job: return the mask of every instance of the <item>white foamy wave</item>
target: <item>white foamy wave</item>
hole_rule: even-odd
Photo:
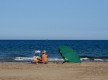
[[[13,60],[18,61],[30,61],[34,58],[32,57],[15,57],[15,59]]]
[[[80,58],[80,59],[83,63],[83,61],[86,62],[84,61],[95,62],[108,62],[108,58],[90,58],[84,57],[86,58]]]
[[[81,61],[89,61],[89,58],[85,57],[86,58],[80,58]]]
[[[94,61],[101,62],[108,62],[108,59],[94,59]]]
[[[55,58],[49,58],[48,61],[58,61],[63,62],[64,60],[63,59]]]
[[[17,61],[32,61],[33,59],[33,57],[15,57],[14,60]],[[48,61],[65,61],[63,59],[55,58],[49,58]]]
[[[101,58],[90,58],[84,57],[86,58],[80,58],[81,62],[87,62],[85,61],[90,62],[108,62],[108,58],[103,59]],[[33,59],[33,57],[15,57],[14,60],[17,61],[32,61]],[[49,58],[48,61],[63,62],[64,60],[61,58]]]

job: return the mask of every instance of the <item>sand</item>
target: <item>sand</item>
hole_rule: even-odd
[[[65,64],[57,63],[53,63],[51,62],[47,64],[33,64],[26,62],[0,62],[0,80],[108,80],[108,62],[90,62],[74,63],[63,63]]]

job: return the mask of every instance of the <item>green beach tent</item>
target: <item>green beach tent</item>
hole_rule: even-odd
[[[69,62],[80,63],[81,61],[80,62],[80,57],[78,55],[74,50],[67,46],[61,46],[60,48],[59,46],[59,51],[61,55],[65,62]]]

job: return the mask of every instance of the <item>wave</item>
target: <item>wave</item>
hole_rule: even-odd
[[[99,57],[101,58],[97,57],[83,57],[85,58],[81,58],[79,59],[83,62],[108,62],[108,58],[104,57]]]
[[[92,58],[86,57],[82,57],[81,59],[80,57],[81,62],[108,62],[108,58]],[[18,61],[32,61],[33,59],[33,57],[17,57],[13,60]],[[61,58],[49,58],[48,61],[61,62],[65,61]]]
[[[0,57],[0,62],[29,62],[33,60],[33,57]],[[89,57],[82,57],[80,58],[81,62],[108,62],[108,58],[106,57],[107,58],[103,58]],[[48,61],[53,62],[62,62],[65,61],[61,58],[49,58]]]
[[[33,57],[15,57],[15,59],[13,60],[18,61],[32,61],[33,59]],[[57,58],[49,58],[48,61],[65,61],[63,59]]]

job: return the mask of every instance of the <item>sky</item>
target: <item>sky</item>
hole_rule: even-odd
[[[15,40],[13,39],[22,40],[41,40],[39,39],[48,40],[91,40],[108,40],[108,0],[0,0],[0,40]]]

